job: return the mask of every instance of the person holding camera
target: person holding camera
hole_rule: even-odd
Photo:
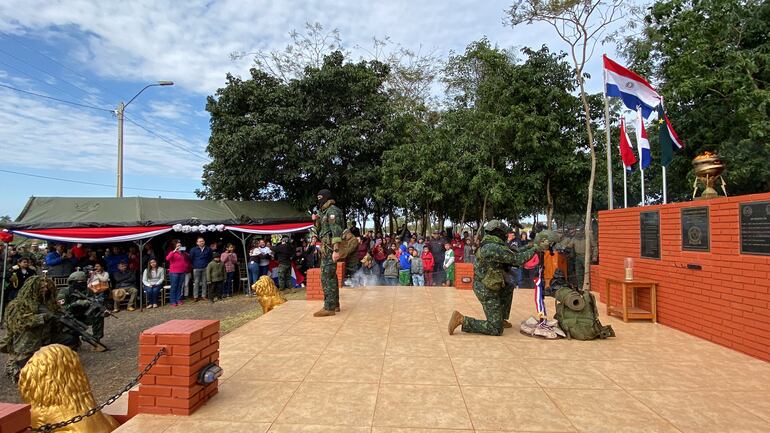
[[[175,243],[175,248],[166,255],[166,262],[168,263],[170,284],[170,304],[175,307],[182,304],[181,297],[188,265],[188,255],[185,248],[178,239]]]

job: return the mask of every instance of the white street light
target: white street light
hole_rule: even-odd
[[[123,197],[123,132],[124,114],[125,108],[145,90],[150,87],[159,86],[170,86],[175,85],[173,81],[162,80],[144,87],[126,103],[120,102],[115,111],[118,121],[118,151],[117,174],[117,193],[116,195],[118,198]]]

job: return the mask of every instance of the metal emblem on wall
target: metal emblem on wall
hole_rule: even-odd
[[[709,208],[705,207],[694,207],[681,209],[682,244],[682,250],[689,251],[702,251],[706,252],[710,251],[710,231]]]
[[[743,254],[766,255],[770,255],[770,201],[742,203],[739,205],[740,225],[740,252]]]
[[[641,257],[646,258],[660,259],[660,216],[658,211],[650,211],[646,212],[640,212],[640,237]]]

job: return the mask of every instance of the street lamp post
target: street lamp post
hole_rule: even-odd
[[[142,89],[126,103],[120,102],[115,111],[118,122],[118,150],[117,173],[117,192],[116,196],[119,198],[123,197],[123,132],[124,114],[125,108],[145,90],[150,87],[159,86],[170,86],[174,85],[173,81],[158,81],[157,83],[149,84]]]

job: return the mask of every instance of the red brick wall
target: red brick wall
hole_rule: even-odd
[[[345,262],[337,262],[336,275],[337,273],[338,282],[338,286],[343,288],[345,273],[346,266]]]
[[[0,403],[0,433],[20,433],[24,431],[30,426],[31,420],[30,405],[24,404],[20,404]]]
[[[464,290],[473,290],[473,272],[474,267],[472,263],[455,263],[455,280],[454,284],[457,289]],[[463,279],[468,279],[468,282],[463,282]]]
[[[192,413],[216,393],[218,388],[218,380],[204,387],[196,383],[199,370],[211,363],[219,364],[219,320],[172,320],[141,332],[138,367],[141,372],[163,346],[166,350],[165,355],[161,356],[158,362],[141,380],[138,392],[131,395],[136,401],[129,401],[129,406],[136,405],[138,413],[188,415]]]
[[[770,360],[770,256],[740,254],[739,203],[744,202],[770,200],[770,193],[744,196],[726,197],[709,200],[603,211],[599,213],[599,246],[600,264],[591,268],[592,288],[605,299],[605,282],[608,277],[624,279],[624,257],[634,258],[634,277],[638,279],[650,279],[657,282],[657,313],[659,322],[666,325],[765,360]],[[681,251],[681,208],[710,206],[710,252]],[[640,258],[640,233],[639,212],[657,210],[660,214],[661,259]],[[619,288],[613,287],[612,296],[613,304],[620,300]],[[688,264],[701,265],[701,270],[686,269]],[[649,304],[649,298],[639,301]]]
[[[323,300],[323,293],[320,278],[320,268],[312,268],[308,269],[306,279],[306,300]]]
[[[324,299],[320,276],[320,268],[312,268],[307,271],[306,288],[306,300],[322,300]],[[338,280],[338,284],[340,288],[343,287],[345,270],[345,262],[338,262],[336,265],[336,272]]]

